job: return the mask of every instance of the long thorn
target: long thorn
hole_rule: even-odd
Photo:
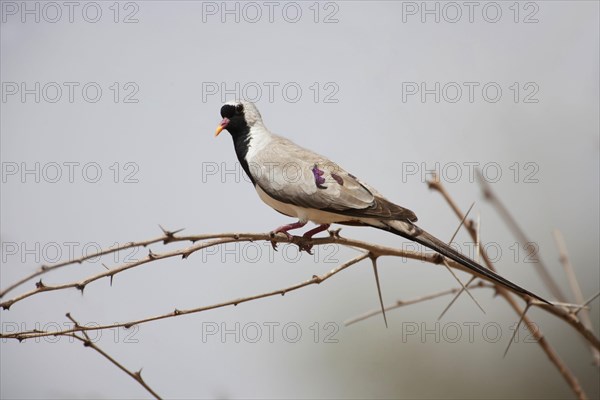
[[[463,290],[468,294],[478,307],[485,315],[485,311],[479,303],[470,292],[467,288],[453,271],[448,264],[445,258],[444,258],[443,262],[446,267],[448,270],[452,275],[460,284],[461,285]]]
[[[486,314],[484,310],[467,288],[468,284],[465,286],[460,279],[456,276],[447,263],[444,258],[444,264],[448,270],[453,276],[460,284],[462,288],[459,294],[463,291],[466,291],[468,294],[484,314]],[[454,240],[458,232],[463,225],[476,202],[473,202],[465,214],[456,230],[448,243],[450,245]],[[438,318],[439,321],[445,313],[454,302],[458,296],[458,293],[455,297]]]
[[[573,312],[575,315],[585,308],[593,301],[597,298],[600,297],[600,291],[593,296],[589,298],[586,302],[582,304],[575,310]]]
[[[449,242],[449,244],[453,242],[460,229],[464,224],[468,216],[475,204],[475,202],[473,202],[465,214],[463,219],[461,221],[451,238]]]
[[[520,326],[525,316],[531,305],[529,302],[523,311],[521,315],[516,327],[505,351],[502,358],[506,357],[507,354],[511,346]]]
[[[437,320],[441,320],[447,311],[448,311],[458,298],[464,291],[465,290],[461,287],[460,289],[446,307],[440,315]],[[470,284],[476,279],[478,279],[474,276],[472,276],[465,286],[465,287],[469,287]]]
[[[378,295],[384,321],[386,328],[388,328],[388,326],[385,309],[382,297],[382,293],[378,274],[377,263],[377,258],[373,256],[371,258],[374,273],[378,292]]]

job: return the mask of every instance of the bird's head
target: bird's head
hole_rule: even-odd
[[[217,128],[215,133],[215,137],[219,135],[222,130],[227,130],[231,135],[236,136],[258,124],[262,124],[261,114],[253,103],[246,101],[233,101],[224,104],[221,109],[220,112],[223,119]]]

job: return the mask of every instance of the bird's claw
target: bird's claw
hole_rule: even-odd
[[[306,242],[306,241],[312,239],[308,237],[302,237],[302,239],[297,242],[298,247],[300,252],[305,251],[310,255],[314,255],[312,251],[313,246],[314,245]]]
[[[340,234],[341,228],[336,228],[338,229],[331,229],[327,231],[329,234],[331,238],[340,238]]]
[[[278,251],[277,247],[277,243],[273,240],[270,241],[270,242],[274,251]]]
[[[273,250],[277,251],[277,243],[274,239],[275,237],[278,233],[282,233],[286,235],[288,240],[292,241],[292,235],[285,231],[272,231],[270,232],[271,242],[270,240]]]
[[[312,249],[313,245],[301,244],[299,244],[299,251],[305,251],[310,255],[314,255],[314,254],[311,249]]]
[[[307,243],[312,239],[308,236],[299,237],[295,237],[290,234],[286,231],[271,231],[270,234],[271,239],[270,242],[272,246],[273,250],[277,251],[277,242],[275,238],[278,233],[282,233],[285,234],[289,242],[297,244],[300,252],[305,251],[312,256],[313,254],[312,250],[313,246],[311,243]]]

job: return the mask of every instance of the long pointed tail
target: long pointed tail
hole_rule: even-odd
[[[517,285],[477,263],[471,259],[458,252],[448,245],[412,223],[400,221],[382,221],[385,227],[378,226],[378,228],[389,231],[393,233],[418,243],[431,249],[442,255],[447,257],[482,276],[517,292],[528,295],[550,305],[551,303],[539,296]]]

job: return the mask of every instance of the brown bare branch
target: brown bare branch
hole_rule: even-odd
[[[40,284],[36,289],[1,303],[0,306],[7,309],[13,304],[23,299],[43,292],[60,290],[70,288],[83,288],[88,284],[99,279],[113,276],[119,273],[144,264],[150,262],[169,257],[181,256],[185,258],[194,252],[215,245],[237,241],[275,241],[279,243],[307,243],[305,238],[293,236],[290,240],[284,234],[273,237],[268,233],[220,233],[186,236],[172,236],[168,242],[182,242],[189,241],[193,243],[205,240],[211,241],[162,254],[152,253],[145,259],[129,264],[125,264],[111,269],[83,280],[60,285],[50,285]],[[311,239],[309,243],[316,245],[321,245],[333,243],[352,248],[361,249],[376,257],[385,256],[393,256],[419,260],[433,264],[440,264],[443,259],[434,254],[428,254],[398,249],[345,238],[336,234],[329,237]],[[533,301],[534,305],[552,314],[568,323],[588,341],[593,346],[600,349],[600,341],[596,335],[585,327],[574,312],[558,303],[554,307]],[[449,260],[450,267],[462,270],[468,273],[473,273],[459,264]],[[20,338],[19,333],[0,334],[0,338]],[[135,320],[117,326],[131,326],[136,324]],[[98,329],[106,329],[116,327],[115,325],[98,326]],[[526,301],[528,297],[517,293],[513,293]],[[41,335],[52,336],[61,332],[54,332]],[[39,332],[24,331],[20,333],[39,334]],[[471,221],[466,221],[465,227],[471,226]],[[208,309],[216,308],[216,304],[207,308]],[[226,303],[226,305],[233,304],[235,301]],[[146,320],[154,320],[152,317]]]
[[[485,199],[491,202],[521,244],[525,246],[531,242],[528,238],[523,230],[519,225],[516,220],[492,190],[490,185],[484,178],[479,170],[477,170],[477,176],[481,186]],[[535,247],[529,255],[533,261],[533,264],[542,281],[549,289],[552,294],[557,300],[565,302],[567,301],[562,291],[545,266],[540,257]]]
[[[541,347],[551,361],[559,371],[567,383],[580,400],[588,398],[578,380],[568,368],[545,338],[537,326],[529,318],[524,315],[523,311],[509,291],[502,287],[496,284],[496,290],[509,304],[518,315],[523,315],[523,321],[531,333],[534,338]],[[458,218],[462,220],[464,215],[437,177],[428,183],[430,188],[440,193],[454,211]],[[575,326],[577,330],[581,333],[585,332],[585,337],[591,342],[595,342],[594,346],[600,350],[600,342],[597,337],[578,320],[577,322],[565,320]],[[490,270],[496,271],[486,251],[482,248],[481,255],[485,263]],[[464,225],[473,239],[476,240],[476,233],[472,222]],[[559,307],[547,306],[549,307],[540,306],[549,311]],[[530,304],[531,299],[527,299],[527,304]],[[485,195],[490,196],[491,191]]]
[[[559,258],[563,267],[576,302],[582,305],[585,301],[581,288],[579,284],[568,254],[567,247],[561,232],[556,228],[553,233],[557,247],[559,251]],[[593,331],[593,326],[588,309],[586,308],[581,314],[581,318],[582,322],[589,330]],[[600,366],[600,351],[592,347],[591,348],[593,361],[596,366]]]
[[[409,300],[398,300],[394,303],[383,308],[385,311],[389,311],[406,306],[423,302],[459,292],[463,288],[454,288],[434,293]],[[382,313],[382,309],[374,309],[358,316],[352,318],[344,322],[345,326],[348,326],[367,319]],[[483,287],[493,288],[493,285],[480,281],[480,282],[469,287],[470,289],[485,288]]]
[[[38,337],[57,336],[66,335],[78,332],[103,330],[121,327],[130,328],[135,325],[139,325],[160,320],[177,317],[183,315],[192,314],[233,305],[236,306],[242,303],[288,293],[313,284],[319,284],[347,268],[369,257],[371,253],[365,252],[361,254],[320,276],[313,275],[311,279],[305,281],[282,289],[228,301],[207,306],[184,310],[176,309],[172,312],[128,322],[97,326],[76,326],[71,329],[67,329],[59,331],[26,331],[9,334],[0,334],[0,338],[9,339],[16,339],[20,341]]]
[[[137,242],[130,242],[123,245],[112,248],[104,249],[100,251],[77,258],[50,265],[41,265],[36,271],[12,284],[0,291],[0,299],[9,292],[29,281],[44,274],[69,265],[80,264],[87,260],[125,250],[140,247],[146,247],[152,244],[161,242],[165,243],[169,243],[175,233],[179,232],[182,230],[172,231],[165,230],[161,227],[163,231],[163,235],[160,237],[148,240]]]
[[[107,359],[114,365],[123,371],[132,378],[136,381],[150,393],[154,397],[159,400],[161,400],[161,398],[144,380],[141,375],[141,369],[136,372],[132,372],[96,345],[90,338],[86,331],[82,331],[83,337],[79,336],[74,333],[66,335],[64,336],[69,336],[79,340],[83,343],[85,347],[88,347],[94,350],[103,356]],[[78,322],[73,318],[69,312],[65,316],[73,322],[75,326],[79,326]]]
[[[155,261],[180,256],[185,259],[195,252],[214,246],[235,242],[266,241],[281,243],[308,244],[314,245],[335,244],[362,249],[376,257],[385,256],[395,256],[424,261],[436,264],[440,264],[440,258],[434,254],[427,254],[377,245],[365,242],[344,238],[337,235],[332,235],[328,237],[307,239],[307,238],[294,236],[289,238],[282,234],[272,237],[270,233],[224,233],[216,234],[189,236],[180,237],[174,236],[170,238],[170,242],[180,242],[184,241],[201,242],[185,248],[162,253],[155,253],[150,250],[147,256],[137,261],[111,268],[82,280],[62,284],[52,285],[46,284],[40,281],[36,283],[36,288],[0,303],[1,308],[8,309],[14,304],[27,298],[41,293],[74,288],[83,291],[88,284],[103,278],[111,278],[118,274],[133,268]],[[456,263],[450,264],[457,268],[463,269],[463,267]]]

